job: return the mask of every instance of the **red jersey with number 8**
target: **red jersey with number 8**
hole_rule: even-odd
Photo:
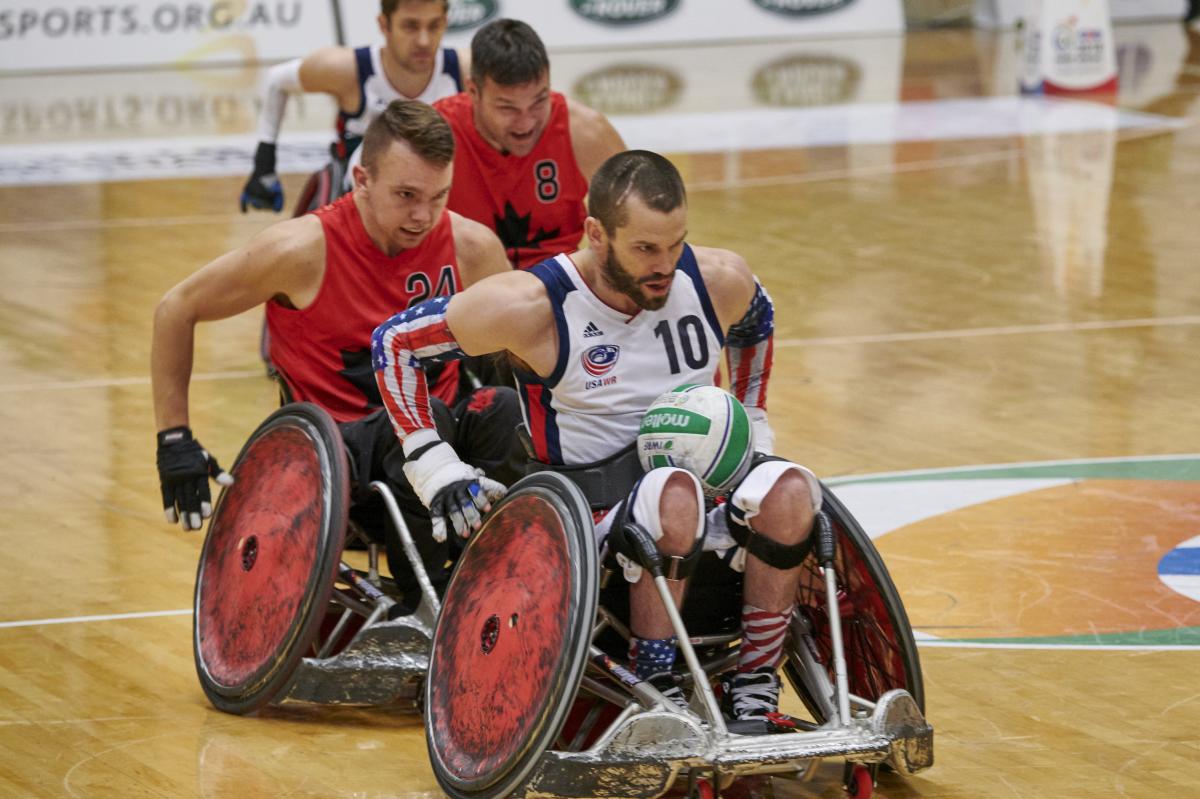
[[[567,101],[561,93],[552,91],[550,120],[531,153],[522,157],[500,152],[484,140],[475,127],[473,104],[469,94],[465,92],[436,101],[433,106],[447,119],[453,130],[456,142],[454,177],[448,208],[492,228],[504,244],[510,261],[519,268],[527,268],[558,253],[575,251],[582,238],[588,182],[576,163],[570,134]]]
[[[351,193],[313,212],[323,224],[326,248],[325,271],[316,298],[305,309],[291,309],[272,300],[265,305],[270,342],[270,358],[290,388],[295,401],[311,401],[328,411],[337,422],[355,420],[382,406],[371,360],[371,337],[375,327],[394,314],[431,297],[449,295],[461,290],[450,212],[446,211],[419,245],[390,257],[380,251],[368,236]],[[430,392],[452,403],[457,386],[457,369],[447,369]]]

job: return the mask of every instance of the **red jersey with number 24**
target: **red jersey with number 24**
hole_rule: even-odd
[[[450,122],[456,141],[454,179],[447,207],[494,230],[503,243],[510,261],[519,268],[527,268],[558,253],[575,251],[582,238],[588,184],[575,159],[569,128],[569,115],[565,96],[552,91],[550,120],[532,151],[524,158],[500,152],[484,140],[475,127],[473,103],[469,94],[465,92],[436,101],[433,106]]]
[[[313,212],[323,224],[326,250],[325,271],[315,300],[303,309],[291,309],[272,300],[266,304],[271,360],[289,385],[295,401],[315,402],[339,422],[355,420],[383,406],[371,361],[371,337],[375,327],[394,314],[431,297],[452,294],[461,290],[450,212],[446,211],[419,245],[390,257],[378,249],[367,233],[352,194],[348,194]],[[446,370],[445,381],[440,379],[430,392],[449,402],[453,402],[458,370]]]

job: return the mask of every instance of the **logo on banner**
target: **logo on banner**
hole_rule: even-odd
[[[679,6],[680,0],[571,0],[572,9],[579,15],[596,22],[615,25],[628,25],[644,23],[666,16]]]
[[[766,105],[780,107],[809,107],[838,104],[857,98],[863,71],[856,62],[832,56],[818,56],[804,54],[782,58],[765,65],[757,71],[752,79],[753,91],[758,100]]]
[[[653,65],[629,63],[609,66],[586,74],[576,81],[573,88],[573,95],[589,106],[606,114],[637,114],[661,110],[674,104],[678,99],[682,90],[683,80],[673,71]]]
[[[753,0],[754,4],[765,10],[789,16],[804,16],[821,14],[837,11],[852,5],[856,0]]]
[[[498,0],[450,0],[448,14],[448,32],[454,32],[467,30],[478,26],[495,17],[498,12]]]

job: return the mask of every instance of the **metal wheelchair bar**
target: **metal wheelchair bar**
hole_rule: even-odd
[[[369,486],[381,495],[394,524],[423,595],[433,612],[435,618],[440,613],[441,605],[410,532],[401,514],[393,494],[388,486],[381,481],[372,481]]]
[[[660,570],[653,577],[655,586],[677,636],[678,645],[693,676],[696,690],[700,692],[709,721],[717,732],[723,736],[729,733],[704,670],[692,645],[681,616],[675,605],[665,578]]]

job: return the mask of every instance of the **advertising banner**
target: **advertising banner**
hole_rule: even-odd
[[[521,19],[535,28],[550,51],[596,47],[627,47],[654,44],[730,41],[740,39],[785,38],[895,33],[905,30],[901,0],[450,0],[450,27],[445,39],[446,45],[467,48],[475,29],[493,18],[506,17]],[[341,0],[342,18],[348,44],[359,45],[375,41],[380,37],[375,19],[379,12],[378,0]]]
[[[122,0],[112,3],[83,0],[0,0],[0,73],[134,67],[239,64],[278,60],[303,54],[336,41],[333,4],[325,0]]]

